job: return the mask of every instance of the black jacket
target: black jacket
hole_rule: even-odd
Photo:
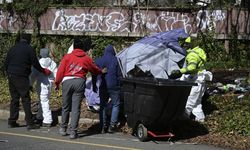
[[[31,66],[34,66],[38,71],[43,72],[44,69],[40,65],[38,60],[34,49],[28,44],[26,40],[20,40],[17,44],[10,48],[7,54],[7,56],[4,64],[5,66],[5,71],[9,74],[13,75],[20,76],[28,77],[31,72]]]

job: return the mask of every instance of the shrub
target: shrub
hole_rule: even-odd
[[[216,132],[226,134],[235,134],[247,136],[250,136],[250,95],[245,95],[242,99],[238,99],[237,96],[239,95],[231,94],[233,95],[230,94],[226,95],[218,95],[212,96],[209,100],[211,103],[217,107],[217,110],[213,111],[208,117],[207,126],[212,132]]]

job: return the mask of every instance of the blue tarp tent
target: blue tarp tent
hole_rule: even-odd
[[[180,47],[178,40],[180,38],[187,38],[189,35],[185,33],[184,29],[176,29],[169,31],[163,32],[148,36],[141,39],[129,47],[121,51],[116,55],[120,64],[121,69],[124,77],[128,76],[130,71],[137,67],[144,72],[149,72],[156,78],[163,78],[168,79],[168,75],[170,75],[171,71],[179,68],[180,65],[183,65],[186,54],[186,50]]]

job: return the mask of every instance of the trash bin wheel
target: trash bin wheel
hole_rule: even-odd
[[[137,127],[137,136],[140,141],[144,142],[148,140],[147,129],[143,124],[139,124]]]

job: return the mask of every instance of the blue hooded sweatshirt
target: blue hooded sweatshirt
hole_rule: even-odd
[[[105,86],[109,89],[119,88],[120,84],[120,82],[119,78],[121,75],[121,74],[118,62],[115,51],[112,45],[108,45],[105,49],[104,54],[100,57],[96,59],[95,63],[96,63],[98,67],[102,68],[102,69],[106,67],[107,69],[107,73],[103,75],[102,79],[102,83],[101,86]]]

